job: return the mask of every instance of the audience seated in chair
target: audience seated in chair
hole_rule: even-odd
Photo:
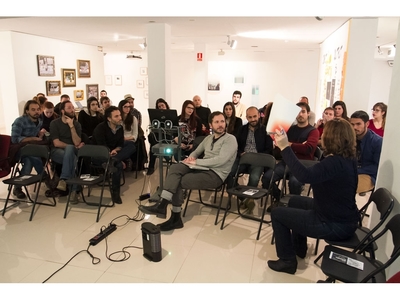
[[[40,117],[40,106],[35,100],[28,100],[24,107],[24,114],[16,119],[12,124],[11,133],[11,143],[13,144],[19,149],[25,145],[31,143],[40,143],[47,144],[45,135],[46,129],[41,129],[43,123]],[[23,158],[22,167],[20,171],[20,175],[25,175],[30,174],[33,167],[38,174],[43,173],[43,165],[41,159],[38,157],[28,157]],[[13,193],[17,198],[22,199],[26,198],[25,194],[22,190],[20,186],[14,186]],[[15,159],[19,160],[19,150],[17,150]]]
[[[161,218],[166,218],[168,204],[172,202],[172,213],[169,220],[159,225],[161,231],[167,231],[182,228],[183,224],[181,217],[181,206],[183,203],[183,189],[213,189],[219,187],[227,177],[231,169],[235,159],[237,151],[237,141],[233,135],[225,133],[225,127],[226,127],[224,115],[220,112],[213,112],[210,116],[209,122],[214,134],[208,135],[195,151],[191,153],[189,157],[183,160],[184,163],[178,163],[171,166],[165,181],[160,200],[155,205],[149,206],[140,205],[139,209],[146,214],[154,214]],[[202,170],[191,169],[197,166],[206,167],[210,169]],[[204,153],[204,157],[201,159],[197,158]]]
[[[234,104],[231,102],[226,102],[223,108],[223,112],[226,119],[226,125],[227,123],[226,132],[236,136],[238,135],[243,123],[241,118],[236,117],[236,113]]]
[[[377,175],[381,151],[382,145],[382,138],[378,135],[368,128],[369,124],[369,115],[364,111],[356,111],[351,116],[350,120],[355,132],[357,140],[358,182],[357,193],[365,193],[374,189],[376,179]]]
[[[114,106],[111,106],[105,110],[105,121],[101,123],[95,128],[93,138],[94,144],[107,146],[110,149],[110,153],[112,165],[117,169],[112,172],[112,199],[114,203],[121,204],[122,202],[120,195],[120,185],[121,175],[123,171],[122,161],[127,159],[131,156],[135,149],[134,142],[125,143],[124,138],[124,131],[123,131],[121,114],[118,108]]]
[[[229,178],[233,178],[239,165],[240,157],[246,153],[264,153],[272,155],[273,145],[272,138],[266,133],[266,127],[259,122],[260,115],[258,109],[253,106],[246,109],[246,118],[248,122],[246,125],[242,126],[237,136],[238,148],[238,154],[229,176]],[[242,164],[239,169],[239,173],[248,173],[249,175],[248,186],[257,187],[259,183],[261,175],[265,169],[260,166]],[[250,214],[253,210],[255,205],[254,199],[248,199],[242,203],[242,208],[248,208]],[[233,187],[233,179],[228,181],[228,188]]]
[[[87,101],[87,106],[79,112],[78,117],[78,121],[81,125],[82,129],[82,133],[84,134],[91,140],[93,133],[94,129],[96,128],[98,124],[104,121],[104,117],[103,116],[100,112],[100,108],[98,100],[94,97],[90,97]]]
[[[67,187],[66,180],[74,177],[76,157],[78,149],[84,145],[81,138],[82,134],[81,124],[75,119],[75,112],[74,105],[68,100],[61,103],[60,107],[61,117],[55,120],[50,123],[50,137],[52,142],[51,157],[52,161],[63,166],[62,167],[59,182],[57,186],[57,189],[63,192],[67,192]],[[72,187],[73,194],[72,194],[70,203],[74,204],[78,203],[77,191],[81,188],[74,185]]]
[[[321,137],[323,133],[323,130],[324,126],[326,123],[334,118],[334,109],[331,107],[327,107],[326,109],[325,107],[323,114],[322,113],[322,118],[317,121],[314,127],[318,130],[319,134],[318,146],[320,147],[321,145]]]
[[[308,123],[308,118],[310,110],[308,104],[301,102],[297,103],[301,110],[296,118],[297,124],[290,127],[287,133],[288,141],[289,139],[289,146],[293,151],[298,159],[314,160],[314,153],[316,149],[318,140],[318,131]],[[276,206],[280,198],[280,191],[276,183],[278,181],[283,178],[286,165],[284,159],[278,163],[275,169],[272,186],[273,188],[272,194],[274,198],[274,202],[272,206]],[[289,173],[289,190],[290,194],[300,195],[305,184],[298,180],[290,170]],[[266,170],[262,179],[264,189],[268,187],[271,177],[272,171]],[[271,207],[267,210],[270,211]]]
[[[131,171],[133,167],[133,162],[135,154],[137,150],[136,148],[136,144],[138,140],[138,122],[137,118],[130,113],[131,106],[127,100],[120,100],[118,107],[120,111],[122,120],[122,124],[124,136],[124,146],[130,146],[133,150],[129,158],[127,158],[124,162],[126,165],[126,170]]]
[[[192,100],[195,106],[196,114],[200,119],[202,123],[202,129],[203,135],[209,135],[210,133],[210,129],[208,121],[209,117],[209,116],[211,113],[210,109],[208,107],[204,107],[200,104],[202,104],[202,100],[199,95],[195,95]]]

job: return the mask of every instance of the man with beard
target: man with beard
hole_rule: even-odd
[[[308,123],[309,118],[310,108],[308,104],[303,102],[295,104],[301,108],[300,112],[296,118],[297,124],[290,127],[287,133],[289,144],[298,159],[307,160],[313,160],[319,137],[318,130]],[[274,199],[273,204],[266,210],[270,212],[272,208],[276,206],[280,198],[280,190],[275,183],[283,178],[286,165],[283,160],[277,164],[275,168],[272,187],[273,189],[272,195]],[[304,184],[300,182],[293,176],[289,170],[288,174],[289,178],[289,194],[300,195],[302,191]],[[267,170],[262,177],[263,188],[268,189],[272,173],[272,170]]]
[[[124,143],[124,131],[122,125],[122,119],[120,110],[116,106],[111,106],[105,110],[105,121],[97,125],[93,133],[93,140],[94,144],[107,146],[110,150],[111,162],[112,167],[116,168],[112,174],[112,184],[111,193],[113,202],[117,204],[123,204],[120,195],[120,181],[123,170],[122,161],[123,161],[131,157],[135,150],[135,146],[134,143]]]
[[[226,125],[224,116],[222,112],[216,111],[211,114],[209,118],[210,127],[212,128],[213,134],[207,136],[193,152],[181,163],[173,164],[170,168],[164,184],[164,188],[161,194],[161,198],[155,205],[149,206],[139,206],[139,209],[146,214],[154,214],[161,218],[166,218],[168,204],[172,202],[172,213],[170,219],[163,223],[158,225],[161,231],[167,231],[182,228],[183,224],[181,217],[181,206],[183,203],[183,189],[213,189],[219,187],[224,181],[230,172],[236,156],[237,150],[237,142],[234,136],[225,132]],[[194,168],[203,166],[203,170]],[[204,154],[203,159],[197,158]]]
[[[50,135],[53,145],[51,152],[51,159],[55,162],[62,165],[62,168],[60,176],[60,180],[57,186],[58,190],[65,192],[67,191],[67,187],[66,180],[74,177],[75,164],[77,152],[84,144],[81,140],[81,126],[79,122],[75,120],[75,112],[74,105],[68,100],[61,102],[60,108],[61,117],[55,120],[50,123]],[[72,186],[72,191],[70,203],[73,204],[78,204],[77,192],[78,188],[77,186]]]
[[[363,194],[374,189],[379,163],[382,145],[382,138],[369,129],[368,130],[369,122],[369,115],[364,111],[355,111],[351,116],[350,121],[355,131],[357,143],[356,151],[358,163],[358,180],[357,193]]]
[[[273,142],[271,137],[267,134],[265,125],[259,123],[260,114],[257,108],[251,105],[246,111],[246,118],[248,123],[242,127],[237,136],[238,148],[238,155],[231,171],[230,178],[233,178],[239,165],[240,157],[246,153],[261,153],[272,154],[273,148]],[[263,167],[247,165],[241,165],[239,171],[241,173],[249,173],[248,187],[249,186],[257,187],[262,173],[264,171]],[[242,203],[241,208],[248,208],[248,213],[251,214],[254,208],[255,204],[253,199],[248,199]],[[231,179],[227,187],[232,187],[233,183]]]
[[[241,118],[243,121],[246,121],[246,107],[243,103],[239,102],[241,101],[242,94],[240,91],[236,90],[235,92],[234,90],[232,97],[232,101],[235,106],[235,110],[236,116],[237,117]]]
[[[40,106],[35,100],[28,100],[24,107],[24,114],[16,119],[12,125],[11,134],[11,142],[18,145],[19,148],[24,146],[25,144],[42,142],[46,130],[41,129],[43,123],[40,117],[41,109],[40,111]],[[36,157],[25,157],[22,162],[23,165],[19,175],[25,175],[30,174],[33,167],[39,175],[43,171],[43,167],[41,159]],[[20,199],[27,197],[20,187],[15,186],[13,190],[13,195]],[[19,159],[19,150],[16,155],[16,159]]]

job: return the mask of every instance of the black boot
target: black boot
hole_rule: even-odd
[[[112,186],[112,193],[111,191],[112,201],[116,204],[122,204],[122,200],[120,196],[120,185],[117,185],[117,187]]]
[[[269,268],[275,271],[279,272],[283,272],[291,274],[295,274],[295,273],[297,269],[297,261],[296,259],[292,260],[284,260],[280,259],[275,261],[269,260],[268,263]]]
[[[184,227],[183,222],[181,218],[181,212],[172,212],[170,219],[163,223],[157,225],[160,229],[160,231],[169,231],[175,229],[183,228]]]
[[[155,215],[159,218],[163,218],[164,220],[166,217],[166,215],[167,205],[171,202],[167,200],[162,198],[156,204],[149,206],[145,206],[141,205],[139,206],[139,210],[146,214],[151,214]]]

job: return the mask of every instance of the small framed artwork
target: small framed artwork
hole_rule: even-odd
[[[122,76],[120,75],[115,75],[115,85],[122,85]]]
[[[47,96],[56,96],[61,95],[61,81],[46,81],[46,92]]]
[[[144,98],[147,99],[148,99],[148,90],[145,90],[144,93]]]
[[[84,98],[84,90],[74,90],[74,100],[77,101],[82,101]]]
[[[79,60],[77,61],[78,73],[78,77],[83,78],[90,78],[91,71],[90,66],[90,61],[88,60]]]
[[[76,73],[75,69],[62,69],[62,77],[63,87],[75,87],[76,85]]]
[[[136,84],[137,82],[137,88],[144,88],[144,80],[137,80]]]
[[[38,73],[39,76],[55,76],[55,63],[54,56],[37,55],[37,59]]]
[[[144,75],[143,76],[147,75],[147,67],[141,67],[140,70],[140,75]]]
[[[108,85],[112,85],[112,76],[110,75],[105,75],[105,84]]]
[[[95,98],[99,99],[99,97],[98,84],[87,84],[86,87],[87,98],[93,97],[97,97]]]

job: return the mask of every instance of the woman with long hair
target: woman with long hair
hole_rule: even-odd
[[[181,114],[178,118],[179,122],[180,130],[181,141],[180,145],[181,151],[181,160],[185,159],[194,149],[194,142],[195,138],[199,136],[203,136],[202,128],[202,124],[200,118],[196,116],[195,106],[192,100],[186,100],[183,104]],[[178,143],[178,139],[177,137],[174,139],[175,143]],[[175,160],[178,160],[178,157],[175,153]]]
[[[122,123],[123,128],[124,132],[124,136],[125,144],[128,143],[134,143],[137,141],[138,135],[138,120],[130,113],[131,109],[131,105],[130,105],[128,100],[121,100],[119,103],[118,107],[121,113]],[[125,161],[126,167],[126,171],[131,171],[133,166],[133,164],[132,155],[136,152],[136,148],[135,146],[135,151],[132,153],[131,158]]]
[[[226,132],[235,136],[237,136],[238,133],[243,124],[242,123],[242,119],[236,117],[235,108],[234,104],[231,102],[226,102],[224,105],[223,109],[223,113],[225,117],[226,123]]]
[[[369,124],[368,128],[370,129],[380,136],[383,137],[387,113],[387,110],[388,106],[382,102],[377,102],[373,107],[372,111],[373,119],[369,120]]]
[[[334,108],[335,118],[342,118],[348,121],[349,121],[349,117],[347,115],[347,111],[346,104],[342,101],[336,101],[332,106],[333,110]]]
[[[92,137],[94,129],[95,129],[97,125],[104,121],[104,116],[100,112],[100,108],[99,103],[96,97],[91,97],[87,99],[87,104],[86,108],[81,110],[78,115],[78,121],[81,125],[82,129],[82,133],[86,134],[89,139]]]
[[[357,228],[360,217],[355,200],[358,178],[356,154],[356,138],[354,129],[349,122],[341,118],[335,118],[325,124],[322,140],[325,158],[311,167],[305,167],[297,158],[290,146],[286,134],[277,130],[275,136],[275,142],[280,149],[284,160],[296,178],[302,183],[310,183],[313,190],[313,198],[302,196],[291,196],[287,207],[276,207],[271,212],[272,225],[275,236],[275,243],[278,259],[274,261],[268,261],[268,267],[275,271],[293,274],[297,271],[297,261],[296,257],[305,258],[307,251],[307,237],[320,238],[331,240],[343,240],[352,237]]]

